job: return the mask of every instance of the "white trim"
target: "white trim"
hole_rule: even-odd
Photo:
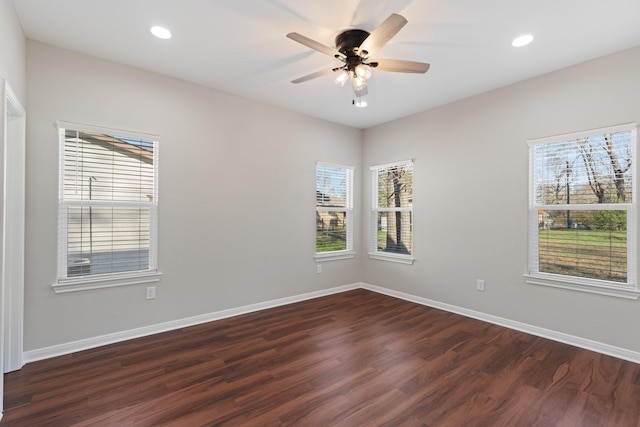
[[[374,209],[374,212],[388,212],[386,213],[393,212],[413,212],[413,206],[408,206],[410,207],[378,207]]]
[[[24,361],[27,363],[68,354],[101,346],[209,322],[235,316],[294,303],[348,291],[360,288],[423,305],[443,310],[555,341],[597,352],[640,364],[640,352],[638,352],[583,338],[472,310],[389,289],[360,282],[319,291],[264,302],[163,323],[57,345],[28,351],[24,353]]]
[[[392,253],[378,252],[369,252],[368,255],[369,258],[379,260],[412,265],[416,259],[412,256],[402,255]]]
[[[638,170],[637,166],[638,152],[638,131],[636,127],[634,130],[634,144],[631,145],[632,153],[631,153],[633,161],[630,167],[632,177],[632,196],[634,205],[633,209],[627,210],[627,282],[635,286],[636,290],[640,291],[640,285],[638,281],[638,257],[637,248],[638,230],[637,226],[638,212],[638,204],[636,200],[637,194],[637,177]]]
[[[329,261],[346,259],[350,259],[355,257],[355,251],[351,250],[344,250],[342,251],[332,251],[317,253],[315,254],[314,258],[316,262],[322,262]]]
[[[447,311],[453,313],[483,321],[544,338],[615,357],[635,363],[640,364],[640,353],[630,350],[552,330],[547,329],[516,321],[456,306],[376,286],[364,283],[362,283],[361,287],[368,290],[423,305]]]
[[[592,129],[589,130],[556,135],[552,136],[537,138],[527,140],[527,143],[530,147],[536,145],[551,142],[579,139],[596,134],[613,133],[624,131],[635,130],[637,125],[633,122],[624,124]]]
[[[344,207],[324,206],[316,206],[316,212],[350,212],[353,210],[352,209]]]
[[[318,212],[343,212],[345,216],[346,248],[343,250],[339,250],[320,252],[315,252],[315,258],[316,262],[336,260],[352,258],[355,256],[354,243],[354,195],[355,173],[355,166],[350,166],[316,161],[315,168],[315,188],[316,200],[315,204],[316,208],[316,221]],[[343,169],[345,173],[346,198],[344,207],[325,206],[319,205],[317,200],[318,188],[318,167],[326,167],[336,169]],[[314,243],[317,246],[317,221],[316,223]]]
[[[23,356],[24,316],[24,277],[25,271],[24,256],[25,234],[25,181],[26,147],[26,111],[6,80],[3,80],[2,116],[3,126],[2,146],[3,152],[3,177],[0,181],[3,187],[1,192],[3,199],[1,232],[2,256],[2,299],[0,303],[2,314],[2,346],[0,346],[2,372],[8,372],[20,369],[24,364]]]
[[[573,210],[577,211],[586,210],[630,210],[634,207],[632,203],[604,203],[582,204],[563,204],[559,203],[557,204],[534,204],[532,207],[533,210],[541,210],[558,211]]]
[[[410,159],[403,161],[390,163],[383,165],[375,165],[370,167],[371,191],[371,211],[368,227],[369,227],[368,258],[373,259],[387,261],[405,264],[413,264],[415,253],[414,248],[412,243],[411,253],[407,255],[399,254],[391,252],[379,251],[377,247],[378,234],[377,223],[379,213],[383,212],[387,213],[398,212],[409,212],[411,219],[411,236],[413,241],[414,229],[413,201],[411,206],[395,207],[379,207],[378,193],[379,187],[379,177],[378,175],[380,170],[399,166],[410,166],[413,175],[414,171],[414,160]],[[412,175],[412,200],[413,198],[413,189],[415,182],[414,176]]]
[[[339,168],[350,169],[353,171],[355,170],[355,166],[343,165],[344,164],[333,163],[321,161],[317,161],[315,162],[316,166],[325,166],[335,168]]]
[[[104,288],[116,287],[159,282],[161,277],[162,273],[154,271],[135,274],[120,274],[116,273],[101,275],[90,275],[79,278],[67,279],[61,279],[51,285],[56,294],[81,291]]]
[[[159,159],[159,136],[155,135],[98,126],[59,121],[54,124],[58,130],[59,157],[58,162],[58,185],[59,189],[58,200],[58,229],[57,280],[52,286],[55,293],[61,293],[88,290],[94,288],[101,288],[158,282],[160,273],[157,273],[158,235],[157,226],[159,210],[158,203]],[[128,138],[150,142],[153,148],[153,192],[152,201],[91,200],[78,200],[74,198],[65,198],[65,162],[67,141],[65,129],[73,131],[78,135],[82,132],[92,132],[117,137]],[[81,277],[69,277],[68,268],[68,224],[67,209],[75,207],[96,207],[125,208],[132,207],[145,209],[149,211],[149,248],[147,256],[148,265],[146,270],[137,270],[121,273],[102,274],[98,275],[90,273]],[[75,158],[76,163],[75,170],[77,181],[78,167],[77,152]]]
[[[26,351],[23,358],[27,363],[59,356],[128,340],[196,325],[222,319],[267,309],[348,291],[360,288],[359,282],[353,284],[307,293],[244,306],[172,321],[105,335],[75,341],[38,349]]]
[[[525,274],[524,277],[527,284],[537,285],[565,289],[569,290],[596,294],[632,300],[638,300],[640,296],[640,292],[635,287],[614,282],[582,278],[571,276],[564,277],[560,275],[538,273],[534,274]]]
[[[636,122],[565,134],[528,140],[529,154],[529,177],[528,246],[528,265],[529,273],[524,275],[526,283],[627,299],[637,300],[640,296],[640,286],[637,279],[637,227],[636,174],[637,136],[638,130]],[[550,204],[538,203],[536,197],[536,146],[541,144],[562,142],[566,142],[586,137],[627,131],[632,133],[631,156],[632,161],[631,166],[632,203],[611,203],[571,204],[564,203]],[[577,211],[590,210],[597,211],[614,210],[625,211],[627,216],[627,245],[626,249],[627,257],[627,282],[622,284],[617,282],[549,273],[539,272],[539,233],[538,214],[539,210],[554,211]]]
[[[409,164],[409,163],[413,164],[415,160],[411,159],[408,159],[389,163],[370,166],[370,170],[372,171],[382,169]]]
[[[103,134],[139,139],[151,140],[154,142],[159,142],[159,135],[155,134],[139,132],[107,127],[72,122],[59,120],[54,123],[55,127],[61,130],[64,129],[71,129],[83,132],[99,133]]]

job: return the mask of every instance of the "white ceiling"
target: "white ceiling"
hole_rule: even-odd
[[[614,52],[640,45],[640,0],[315,0],[13,0],[26,37],[69,49],[171,76],[356,128],[365,128]],[[292,79],[341,64],[335,59],[310,49],[285,37],[288,32],[297,32],[332,47],[337,34],[348,27],[371,31],[393,12],[403,15],[409,22],[389,43],[376,54],[377,58],[402,59],[431,63],[431,69],[424,75],[375,71],[369,82],[368,107],[360,109],[352,106],[352,91],[349,85],[339,88],[330,75],[299,84],[291,84]],[[151,25],[164,25],[172,31],[173,39],[158,40],[148,32]],[[515,48],[510,45],[513,38],[524,33],[534,33],[535,41],[527,47]]]

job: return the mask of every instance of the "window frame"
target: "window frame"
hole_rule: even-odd
[[[159,137],[156,135],[62,121],[57,121],[56,126],[58,133],[59,165],[58,170],[58,209],[57,266],[56,281],[51,285],[55,293],[63,293],[111,287],[124,286],[159,282],[161,274],[158,268],[158,208]],[[99,201],[88,204],[84,200],[74,201],[65,199],[64,195],[65,155],[65,130],[102,134],[135,139],[141,139],[153,142],[154,151],[153,158],[153,196],[151,201],[147,202]],[[68,275],[67,215],[64,213],[69,206],[138,207],[145,207],[149,209],[149,268],[145,270],[140,270],[72,276]]]
[[[345,212],[346,242],[346,249],[322,252],[315,251],[314,258],[316,262],[320,262],[337,260],[354,258],[356,254],[354,247],[354,235],[353,231],[354,227],[354,187],[355,167],[332,163],[317,161],[315,164],[315,174],[316,182],[315,186],[316,192],[316,214],[321,211],[326,211]],[[325,207],[317,204],[317,193],[319,190],[317,183],[318,171],[319,166],[344,169],[346,181],[346,194],[345,207]],[[317,244],[317,234],[314,240],[314,244]]]
[[[528,269],[524,277],[527,284],[544,286],[628,299],[637,300],[640,296],[640,290],[638,286],[637,255],[637,199],[638,195],[636,190],[637,170],[636,164],[637,156],[637,127],[636,123],[630,123],[547,137],[527,140],[529,150],[528,229]],[[546,144],[624,131],[632,131],[631,151],[631,168],[632,201],[628,203],[572,204],[561,203],[553,205],[537,203],[536,198],[536,192],[535,147],[541,144]],[[573,276],[539,271],[539,210],[622,210],[626,211],[627,227],[627,279],[626,283],[609,280]]]
[[[369,228],[369,248],[368,257],[371,259],[394,262],[404,264],[413,264],[415,260],[414,239],[414,220],[415,216],[413,212],[414,205],[413,200],[415,186],[414,163],[414,159],[408,159],[389,163],[370,166],[371,180],[371,210]],[[401,254],[390,252],[380,251],[377,244],[378,240],[378,214],[382,212],[399,212],[409,212],[410,218],[411,253],[409,254]],[[378,177],[379,171],[400,166],[411,166],[412,180],[411,206],[403,207],[391,207],[383,208],[379,207],[378,191],[379,185]]]

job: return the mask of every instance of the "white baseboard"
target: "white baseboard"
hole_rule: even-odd
[[[640,364],[640,353],[626,349],[547,329],[495,316],[424,298],[364,283],[361,283],[361,288],[427,306],[439,309],[501,326],[574,346]]]
[[[72,353],[97,347],[155,334],[258,311],[361,288],[382,294],[476,319],[567,344],[615,357],[640,364],[640,353],[618,347],[515,321],[401,292],[364,283],[356,283],[348,285],[264,302],[163,323],[81,340],[24,352],[24,362],[27,363]]]
[[[249,305],[191,317],[163,323],[95,337],[24,352],[24,362],[27,363],[68,354],[128,340],[196,325],[235,316],[285,305],[360,288],[360,283],[348,285],[264,302]]]

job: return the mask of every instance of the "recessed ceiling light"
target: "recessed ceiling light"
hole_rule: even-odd
[[[163,27],[159,26],[155,26],[151,27],[150,32],[155,36],[161,39],[170,39],[172,35],[171,36],[171,32],[167,29]]]
[[[532,42],[534,38],[532,35],[528,34],[527,35],[523,35],[516,38],[512,41],[512,46],[516,47],[520,47],[525,46]]]

